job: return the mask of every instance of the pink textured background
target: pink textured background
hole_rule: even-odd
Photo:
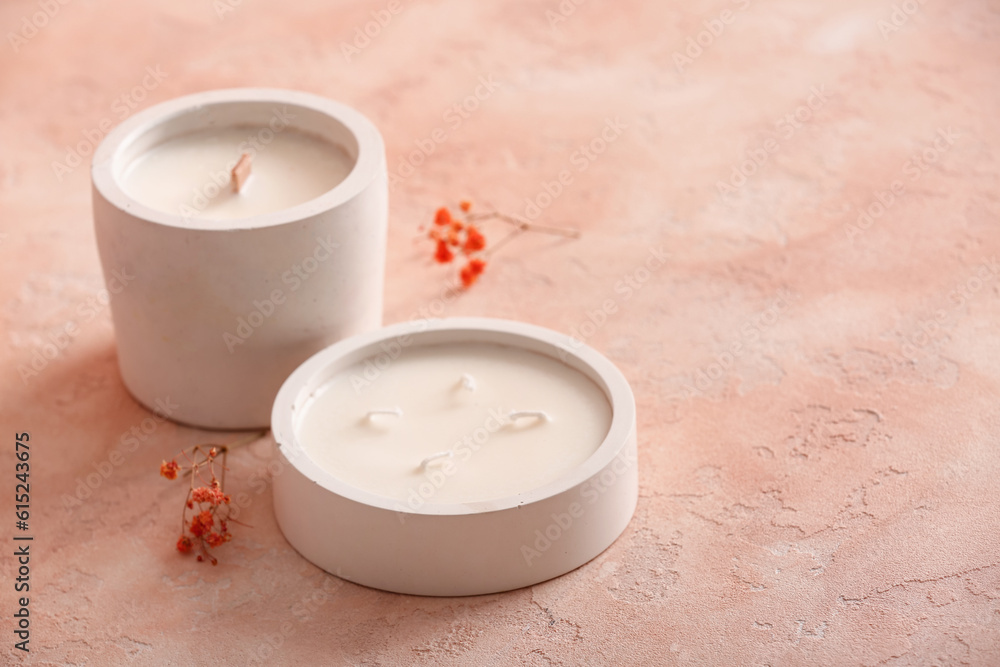
[[[910,17],[883,1],[585,2],[553,29],[547,16],[559,3],[521,0],[401,2],[401,11],[348,63],[341,48],[385,1],[240,2],[220,16],[210,0],[70,1],[24,44],[9,40],[41,6],[34,0],[6,0],[0,7],[0,308],[2,536],[13,533],[13,432],[32,431],[32,654],[34,664],[476,664],[1000,665],[1000,268],[999,264],[1000,14],[995,1],[909,2]],[[436,127],[448,127],[448,138],[392,195],[385,321],[403,321],[433,302],[450,276],[413,239],[436,206],[464,197],[516,214],[565,168],[574,179],[540,219],[580,227],[581,241],[523,238],[499,254],[478,286],[445,309],[446,314],[512,317],[570,332],[610,298],[618,309],[587,341],[618,364],[634,387],[639,409],[640,502],[627,532],[599,558],[562,578],[512,593],[465,599],[429,599],[385,594],[331,578],[296,555],[275,527],[266,468],[272,444],[267,438],[234,454],[230,489],[253,497],[235,542],[219,550],[220,566],[201,565],[172,551],[182,490],[157,476],[159,460],[210,435],[170,423],[160,424],[78,508],[62,502],[149,414],[129,397],[118,376],[108,308],[89,309],[103,286],[91,224],[88,164],[58,179],[51,165],[117,113],[119,99],[157,65],[168,75],[138,106],[210,88],[251,85],[298,88],[346,101],[370,116],[384,132],[392,171]],[[80,333],[36,378],[17,373],[54,331],[73,321]],[[13,660],[11,546],[3,546],[0,655]],[[628,128],[582,173],[570,157],[615,117]],[[474,91],[481,76],[501,85],[455,130],[445,122],[446,109]],[[680,72],[673,56],[726,8],[732,21]],[[729,197],[720,198],[717,183],[764,145],[778,150]],[[627,297],[614,286],[643,264],[651,247],[667,249],[672,260]],[[905,189],[865,230],[850,227],[896,179]],[[726,370],[711,365],[737,342],[742,346]],[[941,131],[953,141],[926,152]]]

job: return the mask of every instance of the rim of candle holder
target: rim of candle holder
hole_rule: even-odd
[[[385,158],[384,142],[376,126],[360,112],[347,105],[315,94],[277,88],[234,88],[195,93],[156,104],[131,116],[109,132],[95,151],[91,167],[93,187],[112,205],[146,223],[191,230],[216,231],[220,233],[271,227],[297,222],[344,204],[365,191],[381,173]],[[320,123],[336,123],[350,136],[355,145],[349,146],[327,139],[341,146],[353,161],[353,166],[345,179],[317,198],[277,211],[241,218],[226,219],[221,226],[219,220],[194,216],[189,217],[152,208],[134,198],[122,187],[120,179],[126,167],[135,156],[126,157],[126,153],[158,128],[166,128],[163,138],[146,146],[147,150],[171,138],[216,126],[220,127],[261,124],[254,122],[220,122],[212,115],[227,112],[226,106],[235,108],[230,113],[238,115],[240,105],[269,106],[274,112],[291,108],[289,126],[305,134],[324,134],[318,128]],[[169,130],[174,124],[185,128],[175,132]]]
[[[351,501],[397,513],[420,515],[462,515],[507,510],[551,498],[584,484],[626,453],[630,442],[635,437],[636,417],[634,396],[625,377],[615,365],[600,353],[570,336],[542,327],[521,322],[489,318],[461,317],[399,323],[344,340],[315,354],[296,369],[287,379],[277,394],[272,415],[272,431],[279,451],[286,460],[308,479],[328,491]],[[584,462],[553,481],[524,493],[501,498],[463,503],[428,503],[417,509],[401,509],[399,500],[351,485],[323,468],[306,452],[298,438],[298,423],[311,400],[331,379],[354,364],[386,351],[386,344],[395,343],[404,349],[452,342],[508,345],[548,356],[573,368],[595,383],[607,398],[611,409],[611,423],[600,445]]]

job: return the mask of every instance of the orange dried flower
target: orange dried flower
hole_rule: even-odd
[[[213,506],[229,503],[230,498],[219,489],[217,480],[214,480],[212,487],[199,487],[192,490],[191,497],[191,501],[199,503],[207,503]]]
[[[448,246],[448,243],[443,239],[437,241],[437,246],[434,258],[438,263],[448,263],[452,261],[454,257],[454,255]]]
[[[206,503],[211,503],[214,499],[214,494],[213,490],[207,487],[199,487],[192,490],[191,497],[191,502]]]
[[[160,469],[160,474],[167,479],[173,480],[177,478],[179,469],[180,467],[176,460],[172,460],[168,462],[164,460],[161,464]]]
[[[470,288],[484,271],[486,266],[486,261],[479,258],[473,258],[460,270],[460,278],[464,288]]]
[[[201,537],[211,531],[214,525],[214,518],[211,511],[204,510],[192,518],[189,528],[189,532],[196,537]]]
[[[486,245],[486,238],[475,226],[470,224],[467,230],[467,238],[462,248],[464,253],[467,255],[484,249]]]
[[[231,539],[231,535],[218,533],[214,532],[210,532],[205,538],[206,543],[211,547],[216,547],[220,546]]]
[[[177,479],[179,470],[189,474],[190,487],[185,500],[181,520],[181,535],[176,544],[176,549],[182,553],[196,552],[197,560],[217,564],[217,559],[208,551],[232,540],[227,521],[236,521],[231,515],[231,498],[223,489],[229,445],[197,445],[181,452],[180,456],[169,462],[163,461],[160,473],[169,479]],[[184,462],[178,465],[178,458]]]
[[[450,224],[452,221],[452,217],[449,210],[445,207],[440,207],[436,212],[434,221],[436,225],[442,226]]]
[[[458,270],[462,288],[469,289],[484,271],[487,263],[486,258],[518,235],[525,232],[534,231],[570,238],[580,238],[580,231],[573,229],[537,224],[513,215],[508,215],[497,211],[470,213],[472,202],[468,200],[459,200],[458,205],[460,210],[459,219],[454,219],[448,207],[440,207],[435,211],[434,224],[427,236],[435,242],[434,259],[439,263],[449,263],[455,258],[452,249],[458,249],[468,261]],[[473,221],[482,222],[489,220],[498,220],[510,225],[509,232],[487,249],[488,243],[486,237]],[[418,229],[422,232],[425,227],[421,225]]]

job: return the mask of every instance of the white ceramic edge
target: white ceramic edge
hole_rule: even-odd
[[[484,318],[452,318],[401,323],[344,340],[312,356],[289,377],[277,395],[272,416],[272,428],[279,454],[280,472],[272,477],[276,518],[288,542],[307,559],[330,572],[364,585],[407,594],[442,596],[486,594],[515,589],[562,575],[599,555],[621,535],[634,513],[638,491],[635,399],[625,378],[609,360],[568,336],[526,323]],[[411,345],[434,344],[455,340],[515,345],[551,356],[585,374],[605,392],[612,409],[612,422],[603,443],[583,464],[549,484],[521,495],[473,504],[427,504],[418,510],[404,509],[401,502],[350,486],[318,466],[301,447],[296,434],[296,411],[331,374],[382,349],[379,344],[412,335]],[[547,529],[547,517],[565,516],[566,508],[587,495],[587,487],[602,489],[574,529],[536,559],[524,555],[534,536]],[[597,487],[597,480],[614,469],[610,483]]]
[[[311,217],[349,201],[367,188],[380,174],[385,152],[384,142],[378,130],[368,118],[350,106],[314,94],[291,90],[270,88],[234,88],[195,93],[159,103],[132,115],[109,132],[100,143],[93,157],[91,171],[93,186],[110,204],[138,218],[173,227],[211,231],[255,228],[279,225]],[[358,141],[358,154],[353,168],[344,180],[319,197],[295,206],[267,214],[221,221],[194,217],[189,218],[151,208],[130,196],[121,186],[114,172],[114,162],[120,151],[156,126],[204,107],[235,102],[254,102],[292,105],[310,109],[332,117],[343,124]]]

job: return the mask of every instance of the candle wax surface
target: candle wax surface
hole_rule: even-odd
[[[396,500],[397,510],[417,510],[426,504],[458,504],[493,500],[533,490],[580,466],[602,443],[611,425],[611,408],[603,391],[587,377],[554,358],[514,347],[484,343],[417,346],[406,350],[393,361],[386,354],[378,355],[345,370],[325,384],[306,405],[297,427],[298,437],[309,458],[347,484]],[[547,413],[548,421],[530,417],[508,420],[510,411],[540,411]],[[447,450],[454,454],[420,467],[425,458]],[[372,410],[396,410],[402,414],[367,414]],[[463,374],[471,378],[472,390],[463,382]]]
[[[268,128],[252,126],[233,126],[200,130],[172,138],[154,147],[131,162],[121,178],[122,187],[130,196],[153,209],[186,217],[218,220],[244,218],[278,211],[307,202],[327,192],[345,179],[355,164],[343,148],[316,136],[290,129],[273,132]],[[229,173],[244,151],[252,154],[251,175],[239,193],[232,192]],[[260,138],[262,134],[273,138],[266,143]]]

